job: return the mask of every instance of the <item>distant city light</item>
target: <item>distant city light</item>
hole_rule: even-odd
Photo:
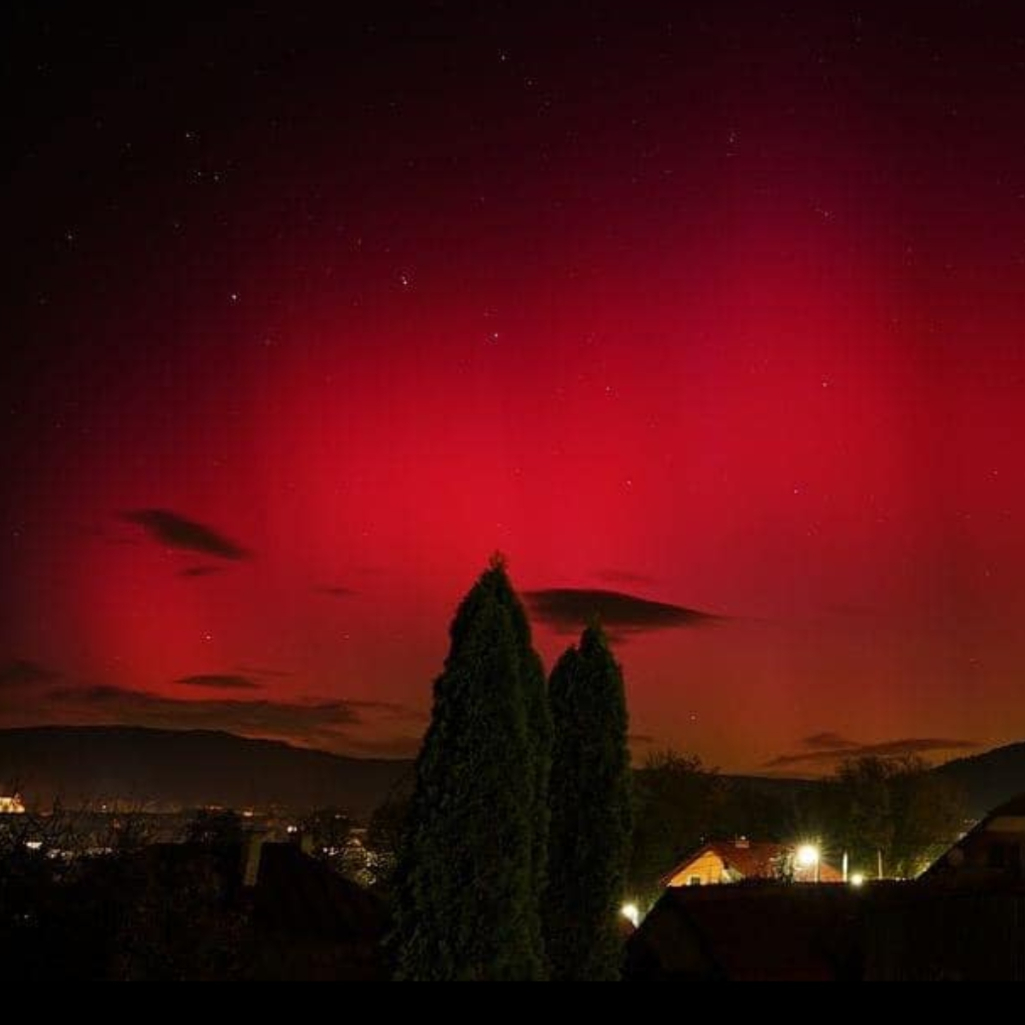
[[[640,921],[640,911],[638,905],[634,903],[625,903],[621,909],[622,916],[628,920],[636,929],[639,925]]]
[[[12,796],[0,796],[0,814],[25,814],[25,807],[19,795],[15,794]]]

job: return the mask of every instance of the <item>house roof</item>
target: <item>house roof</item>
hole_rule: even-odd
[[[830,886],[783,886],[768,884],[761,886],[686,888],[668,889],[630,942],[628,978],[712,978],[755,981],[788,980],[828,980],[856,974],[858,967],[853,941],[860,894],[850,888]]]
[[[1025,980],[1025,890],[1019,888],[963,892],[916,882],[885,881],[861,889],[833,886],[791,886],[769,883],[750,885],[668,889],[627,945],[626,979],[643,981],[735,980],[739,981],[892,980]]]
[[[770,842],[728,841],[714,841],[704,845],[681,862],[659,881],[666,886],[673,878],[682,873],[698,859],[710,853],[719,857],[727,869],[746,879],[771,879],[776,877],[779,860],[794,850],[792,846]],[[842,882],[842,873],[823,861],[819,864],[818,878],[820,882]],[[809,881],[801,874],[801,881]]]
[[[696,861],[707,854],[714,854],[722,860],[726,868],[734,871],[744,878],[772,878],[774,874],[774,863],[788,850],[784,845],[765,842],[737,842],[717,841],[706,844],[688,856],[662,878],[662,882],[666,883],[673,878],[683,872]]]
[[[265,929],[297,935],[322,938],[335,941],[377,942],[383,934],[385,922],[384,908],[380,900],[357,885],[341,877],[321,862],[303,853],[295,845],[269,843],[262,846],[258,877],[253,897],[257,922]]]
[[[1025,816],[1025,792],[1008,801],[990,812],[985,821],[1000,817],[1016,817]]]
[[[966,872],[978,877],[985,873],[1001,877],[1007,873],[1002,869],[994,869],[987,865],[976,863],[965,864],[965,856],[978,846],[980,840],[984,843],[987,835],[1007,828],[1008,819],[1016,822],[1025,819],[1025,794],[1021,794],[994,809],[971,830],[948,849],[922,874],[922,879],[935,880],[949,876],[962,882]]]

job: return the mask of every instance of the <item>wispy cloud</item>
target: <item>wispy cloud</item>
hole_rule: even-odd
[[[224,573],[224,567],[212,565],[201,565],[184,568],[179,575],[188,579],[197,579],[219,574]]]
[[[979,744],[971,740],[946,738],[907,738],[875,743],[860,743],[848,740],[835,733],[823,733],[805,739],[801,744],[808,749],[778,756],[764,765],[766,769],[774,770],[804,768],[810,769],[827,768],[843,760],[867,757],[890,758],[978,749]]]
[[[245,736],[274,738],[328,750],[355,750],[380,744],[382,752],[388,744],[396,744],[404,750],[415,740],[419,744],[419,729],[426,716],[420,710],[394,703],[356,700],[283,701],[243,697],[186,698],[108,685],[56,687],[48,692],[50,704],[62,722],[117,724],[179,730],[208,730],[229,732]]]
[[[172,511],[163,509],[142,509],[124,513],[122,518],[143,528],[153,540],[169,547],[234,561],[249,558],[249,552],[214,529]]]
[[[30,660],[16,658],[0,664],[0,689],[12,689],[52,683],[61,678],[62,673]]]
[[[677,605],[645,599],[631,594],[611,590],[558,588],[527,592],[525,598],[534,616],[560,633],[576,632],[596,616],[611,634],[625,634],[703,626],[714,622],[719,618],[711,614]]]
[[[242,675],[226,674],[200,674],[176,679],[176,683],[183,686],[198,688],[205,688],[221,690],[260,690],[263,686]]]
[[[358,725],[363,721],[358,710],[346,701],[310,703],[235,698],[197,699],[180,698],[113,686],[63,687],[50,693],[51,697],[69,713],[81,713],[91,721],[115,721],[126,724],[175,729],[204,729],[290,738],[310,742],[343,728]]]
[[[863,746],[857,742],[844,737],[836,732],[824,732],[804,738],[801,742],[801,746],[812,751],[824,752],[857,749]]]

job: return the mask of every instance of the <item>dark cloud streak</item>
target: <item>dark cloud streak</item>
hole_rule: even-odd
[[[827,733],[808,738],[803,742],[807,744],[815,739],[824,738],[833,744],[822,745],[821,749],[781,755],[765,764],[765,768],[775,770],[798,767],[827,766],[838,761],[868,757],[893,758],[942,752],[976,750],[980,745],[970,740],[943,738],[908,738],[871,744],[863,744],[847,741],[835,734]],[[844,746],[837,746],[836,741],[841,741]]]
[[[62,721],[140,726],[166,729],[222,731],[247,736],[269,736],[324,749],[352,748],[375,742],[362,731],[380,729],[385,724],[405,723],[404,735],[427,718],[421,710],[390,702],[333,700],[284,701],[226,696],[211,698],[166,697],[152,692],[107,685],[53,687],[47,694],[51,707],[60,706]],[[189,680],[228,680],[232,677],[196,677]],[[186,686],[211,686],[189,682]]]
[[[863,745],[844,737],[836,732],[824,732],[804,738],[801,742],[802,747],[818,752],[839,751],[861,748]]]
[[[697,627],[715,622],[720,618],[707,613],[677,605],[653,601],[622,592],[597,589],[574,589],[565,588],[530,591],[526,593],[525,598],[534,616],[559,632],[568,633],[580,629],[596,615],[611,634],[616,635],[662,630]]]
[[[219,574],[225,572],[223,567],[207,565],[184,568],[181,572],[179,576],[189,579],[198,579]]]
[[[13,659],[0,665],[0,689],[11,689],[51,683],[61,678],[62,674],[36,662],[24,659]]]
[[[232,674],[200,674],[176,679],[176,683],[183,686],[224,690],[257,690],[262,689],[262,685],[253,681],[245,676]]]
[[[187,518],[175,512],[163,509],[142,509],[124,513],[122,517],[125,521],[139,525],[156,541],[173,548],[195,552],[232,561],[239,561],[249,557],[250,553],[210,527]]]
[[[113,686],[97,686],[60,688],[49,693],[52,700],[63,705],[66,713],[79,713],[93,721],[117,721],[126,724],[175,729],[198,729],[221,730],[251,735],[267,734],[314,742],[343,728],[360,725],[363,721],[359,711],[346,701],[308,703],[227,698],[191,700]]]

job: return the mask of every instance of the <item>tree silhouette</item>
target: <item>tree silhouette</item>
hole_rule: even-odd
[[[546,945],[552,977],[558,980],[602,981],[618,979],[623,949],[618,918],[629,856],[631,829],[631,788],[626,709],[622,676],[599,626],[586,629],[577,648],[568,649],[553,670],[549,690],[554,728],[553,760],[550,787],[551,824],[550,831],[549,888],[545,903]]]
[[[432,720],[417,762],[415,785],[396,876],[395,926],[393,942],[398,978],[413,980],[526,980],[542,978],[544,969],[539,920],[536,805],[547,776],[543,758],[548,737],[536,735],[538,720],[547,721],[543,689],[536,693],[535,667],[541,666],[531,647],[527,621],[500,559],[494,559],[459,607],[450,630],[451,646],[442,674],[435,683]]]

